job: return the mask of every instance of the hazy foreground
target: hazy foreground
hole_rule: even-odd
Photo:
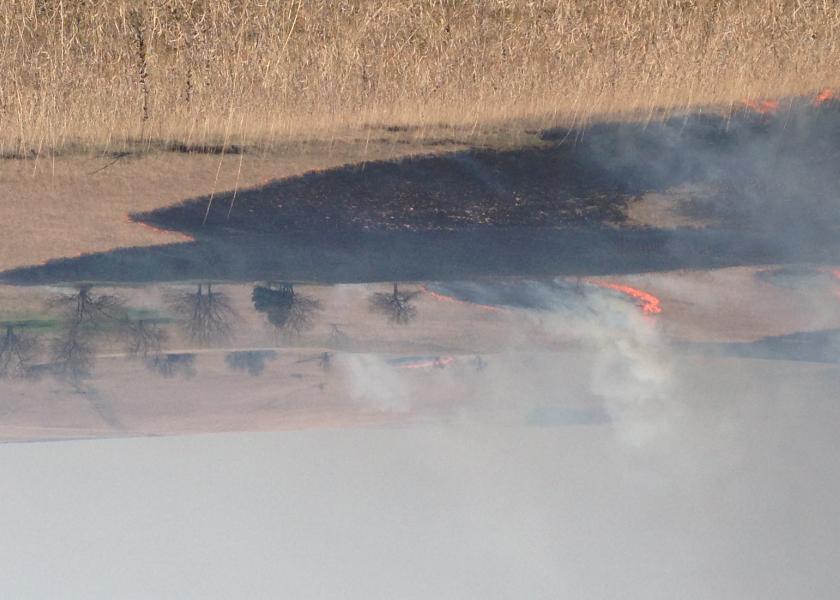
[[[625,438],[620,426],[498,426],[472,418],[449,426],[20,445],[0,447],[0,479],[6,488],[0,528],[13,542],[2,546],[0,585],[14,598],[104,599],[274,597],[316,598],[509,599],[599,598],[612,600],[741,599],[748,598],[833,600],[840,585],[836,563],[838,471],[836,434],[840,420],[830,380],[773,364],[729,367],[712,386],[708,377],[685,381],[675,391],[663,429],[640,445]],[[748,378],[760,383],[755,389],[743,384]]]

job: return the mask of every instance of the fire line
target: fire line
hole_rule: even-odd
[[[503,312],[503,309],[494,306],[471,302],[463,300],[447,295],[439,293],[429,289],[427,286],[423,286],[423,290],[434,299],[441,302],[446,302],[473,306],[485,311],[499,313]]]
[[[746,107],[759,114],[764,115],[771,115],[777,113],[779,106],[779,102],[776,100],[767,100],[745,99],[743,102]]]
[[[455,359],[451,356],[445,356],[432,359],[424,360],[414,363],[404,364],[396,367],[400,369],[412,369],[435,368],[433,367],[442,368],[453,363]]]
[[[815,106],[819,106],[828,101],[832,100],[834,97],[833,90],[826,88],[821,90],[814,100],[813,105]]]
[[[643,312],[650,315],[659,314],[662,312],[661,302],[657,297],[647,292],[626,285],[599,281],[590,281],[588,282],[599,287],[605,288],[617,291],[633,298],[638,301],[638,305],[642,308]]]

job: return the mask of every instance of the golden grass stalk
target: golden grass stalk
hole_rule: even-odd
[[[419,135],[442,126],[463,135],[512,123],[537,126],[586,121],[603,114],[651,115],[692,106],[728,104],[750,97],[794,95],[840,84],[840,3],[805,0],[391,0],[0,0],[0,153],[20,155],[43,149],[120,149],[127,145],[169,143],[192,145],[241,144],[244,139],[266,148],[282,141],[345,135],[374,127],[409,127]]]

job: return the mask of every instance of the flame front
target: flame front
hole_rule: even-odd
[[[777,100],[757,99],[746,99],[742,102],[746,107],[759,114],[764,115],[771,115],[776,113],[779,108],[779,103]]]
[[[473,306],[485,311],[499,313],[503,312],[503,309],[495,306],[487,305],[463,300],[447,295],[439,293],[429,289],[427,286],[423,286],[423,291],[436,301]]]
[[[830,270],[830,272],[840,283],[840,268],[836,269],[834,269]],[[840,298],[840,290],[836,289],[835,288],[834,294],[839,300]]]
[[[605,288],[617,291],[635,299],[645,314],[653,315],[661,313],[662,309],[660,299],[649,293],[627,285],[621,284],[598,281],[590,281],[588,282],[599,287]]]
[[[437,367],[438,368],[442,368],[453,363],[455,360],[453,356],[445,356],[432,359],[423,360],[415,363],[404,364],[396,367],[400,369],[420,369]]]
[[[821,90],[814,100],[813,105],[815,106],[819,106],[833,99],[834,95],[832,89],[826,88]]]

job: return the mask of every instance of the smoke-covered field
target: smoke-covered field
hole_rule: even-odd
[[[95,293],[127,299],[129,316],[170,332],[157,357],[129,353],[133,330],[119,323],[94,325],[85,336],[100,349],[88,372],[73,378],[72,362],[0,384],[3,438],[24,441],[237,431],[281,433],[6,445],[1,475],[10,485],[0,523],[18,542],[1,553],[5,563],[19,566],[10,587],[24,597],[38,597],[59,584],[67,597],[108,597],[134,583],[146,593],[224,597],[241,593],[372,597],[383,589],[405,598],[554,598],[557,593],[606,598],[734,598],[831,598],[840,583],[834,564],[834,541],[840,532],[835,500],[840,479],[835,443],[840,417],[835,395],[840,377],[840,281],[828,273],[770,268],[674,273],[616,278],[436,282],[400,286],[416,312],[402,325],[367,304],[372,294],[391,294],[390,286],[296,287],[296,296],[320,303],[320,314],[310,329],[290,333],[281,313],[255,309],[250,287],[218,286],[237,317],[229,338],[202,348],[190,341],[192,328],[175,310],[167,320],[154,306],[195,288],[101,288]],[[73,326],[55,312],[31,330],[68,339]],[[45,579],[22,555],[36,554],[64,565]],[[36,297],[78,293],[69,288],[30,289],[23,305],[32,306]],[[814,336],[797,345],[796,331],[815,331],[831,343],[814,357]],[[167,569],[150,575],[140,563],[166,559]],[[109,553],[107,573],[92,566],[101,552]],[[195,543],[205,548],[195,562]]]
[[[351,425],[435,423],[464,420],[555,425],[599,425],[625,432],[655,431],[670,419],[670,412],[690,409],[674,397],[697,394],[696,382],[708,377],[710,386],[719,386],[717,371],[729,362],[757,372],[767,370],[762,361],[776,361],[794,373],[800,368],[832,377],[840,363],[840,273],[830,269],[770,266],[606,277],[505,278],[380,285],[301,286],[258,283],[250,285],[189,284],[137,287],[65,287],[3,288],[2,317],[6,334],[0,354],[7,411],[0,429],[5,439],[132,436],[215,431],[257,431]],[[680,372],[696,383],[686,387]],[[64,397],[60,410],[53,400]]]
[[[0,274],[0,436],[7,444],[1,473],[10,490],[0,523],[15,541],[0,557],[20,575],[8,584],[18,596],[43,597],[56,587],[74,597],[119,595],[126,582],[156,596],[232,596],[467,598],[834,598],[840,588],[833,548],[840,533],[837,388],[840,383],[840,108],[828,96],[764,104],[726,114],[687,114],[656,123],[613,122],[539,133],[540,145],[509,151],[480,149],[314,172],[132,212],[121,225],[181,238],[177,243],[102,248],[96,253],[25,262]],[[40,577],[35,552],[61,566],[53,579]],[[115,567],[104,574],[91,567],[104,551]],[[166,563],[151,579],[145,565]]]

